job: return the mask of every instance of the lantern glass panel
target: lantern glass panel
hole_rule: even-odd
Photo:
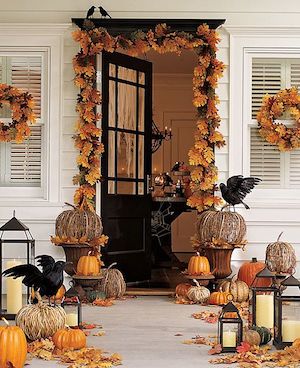
[[[300,299],[299,301],[295,301],[283,302],[282,305],[282,342],[293,342],[296,338],[300,338]]]
[[[253,325],[270,328],[274,328],[274,310],[275,298],[276,290],[253,290],[252,308],[253,314]]]
[[[238,344],[238,333],[239,327],[238,323],[229,323],[223,322],[222,325],[223,331],[221,344],[223,348],[234,348],[234,350],[235,350]]]
[[[64,305],[64,307],[66,314],[66,324],[71,327],[77,326],[79,325],[79,321],[78,306],[77,304],[66,304],[68,305]]]

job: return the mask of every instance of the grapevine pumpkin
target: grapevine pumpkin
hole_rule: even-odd
[[[255,278],[257,273],[264,269],[266,267],[265,263],[259,261],[258,262],[256,258],[251,258],[253,259],[249,262],[245,262],[240,268],[238,274],[238,280],[244,281],[248,286],[251,286]],[[256,286],[270,286],[272,281],[271,279],[259,278],[261,279],[257,279]]]
[[[181,283],[176,286],[175,293],[177,297],[186,297],[188,291],[191,287],[192,285],[188,283]]]
[[[210,292],[206,287],[202,286],[194,279],[195,280],[193,280],[196,285],[197,286],[191,286],[187,292],[186,296],[187,296],[188,299],[196,303],[205,303],[209,299],[210,293]]]
[[[101,236],[103,229],[101,219],[95,212],[89,210],[85,210],[74,206],[70,204],[66,203],[66,204],[74,208],[63,211],[56,219],[55,231],[56,235],[60,238],[74,238],[78,239],[82,238],[86,238],[88,241]]]
[[[243,335],[243,341],[247,342],[252,346],[257,345],[255,346],[259,346],[261,343],[261,339],[260,335],[257,331],[250,329],[248,330],[246,330]]]
[[[100,261],[98,257],[94,255],[92,255],[92,252],[89,252],[87,256],[81,256],[79,260],[77,266],[77,275],[90,276],[96,276],[100,274],[100,269],[101,265]]]
[[[261,343],[259,344],[263,345],[267,344],[272,338],[272,334],[270,330],[268,328],[259,326],[252,326],[251,329],[258,332],[261,338]]]
[[[243,281],[235,279],[237,277],[233,277],[232,279],[228,281],[226,280],[221,282],[219,286],[219,289],[223,289],[222,290],[231,294],[234,302],[239,302],[239,303],[247,301],[249,298],[249,288],[247,284]]]
[[[23,368],[26,360],[27,352],[27,343],[25,335],[21,328],[17,326],[9,326],[8,322],[3,318],[2,318],[6,324],[6,327],[0,327],[0,368],[6,368],[11,366],[15,368]]]
[[[292,245],[286,242],[280,241],[281,233],[278,237],[276,242],[271,243],[267,246],[266,253],[266,263],[268,268],[271,272],[275,272],[277,274],[286,274],[284,273],[292,274],[296,267],[296,258],[295,251]]]
[[[245,236],[246,232],[246,224],[244,219],[241,215],[236,212],[222,211],[208,210],[203,212],[199,215],[196,227],[196,237],[200,243],[210,242],[214,239],[223,241],[227,243],[237,244],[241,244]]]
[[[196,255],[192,256],[189,261],[188,266],[188,274],[191,275],[200,275],[209,274],[210,272],[210,265],[208,260],[207,257],[201,256],[197,251]]]
[[[222,290],[217,291],[213,292],[212,292],[207,303],[217,305],[222,305],[227,304],[230,300],[231,302],[232,298],[231,294]]]
[[[119,298],[123,296],[125,294],[126,290],[126,284],[124,280],[123,275],[118,269],[113,268],[113,266],[117,264],[116,263],[112,263],[107,269],[102,269],[102,274],[103,278],[100,280],[99,291],[103,291],[106,295],[107,298]]]
[[[55,345],[59,350],[68,349],[73,349],[77,350],[86,347],[86,336],[82,330],[78,329],[72,329],[68,327],[67,328],[61,329],[57,331],[56,332],[52,337],[53,342]]]

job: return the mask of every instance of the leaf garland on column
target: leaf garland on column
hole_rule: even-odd
[[[76,108],[79,115],[75,137],[75,145],[79,152],[77,159],[79,173],[73,179],[74,184],[79,184],[74,196],[74,203],[83,208],[94,209],[95,183],[101,179],[100,166],[100,157],[103,152],[103,145],[100,140],[102,130],[97,127],[97,123],[102,117],[94,111],[101,102],[100,92],[95,88],[96,78],[95,56],[104,50],[110,52],[121,48],[133,56],[145,53],[152,49],[160,53],[174,52],[179,54],[184,50],[193,50],[198,56],[198,64],[194,70],[193,84],[194,104],[198,112],[197,130],[195,134],[195,145],[189,152],[189,163],[196,166],[191,174],[191,187],[193,194],[188,200],[188,204],[199,211],[209,208],[220,203],[220,198],[214,196],[214,187],[217,180],[217,168],[215,164],[214,146],[220,147],[225,144],[222,134],[217,130],[220,120],[216,106],[219,101],[215,93],[219,77],[223,74],[224,64],[216,58],[217,45],[219,41],[216,31],[211,29],[205,24],[199,26],[195,35],[184,32],[172,32],[166,24],[158,24],[154,29],[147,32],[138,30],[127,36],[121,35],[111,36],[105,28],[96,28],[91,20],[85,20],[85,30],[76,30],[73,34],[74,40],[80,44],[81,50],[74,58],[73,63],[75,74],[75,83],[80,89]]]

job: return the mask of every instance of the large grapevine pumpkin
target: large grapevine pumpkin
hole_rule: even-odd
[[[188,274],[191,275],[200,275],[209,274],[210,272],[210,265],[208,260],[207,257],[201,256],[197,251],[196,255],[192,256],[189,261],[188,266]]]
[[[212,292],[208,300],[209,305],[210,304],[217,305],[222,305],[226,304],[233,299],[230,293],[221,290],[219,291]]]
[[[115,297],[115,298],[119,298],[123,296],[125,294],[126,290],[126,284],[123,275],[120,270],[113,268],[113,266],[117,264],[116,263],[112,263],[107,269],[103,269],[102,271],[102,275],[103,277],[100,282],[99,290],[104,292],[108,298]]]
[[[186,294],[188,299],[196,303],[205,303],[209,299],[210,293],[210,292],[206,287],[202,286],[194,279],[195,280],[193,280],[196,285],[197,286],[191,286],[187,292],[187,294]]]
[[[175,293],[177,297],[186,297],[188,291],[191,287],[192,285],[188,283],[181,283],[176,286]]]
[[[78,262],[77,267],[77,273],[78,275],[89,276],[96,276],[100,274],[100,271],[101,263],[98,257],[89,252],[90,253],[86,256],[81,256]]]
[[[200,243],[210,242],[214,239],[218,240],[222,240],[228,243],[237,244],[241,244],[243,240],[246,233],[246,224],[244,219],[241,215],[236,212],[207,210],[203,212],[199,215],[198,220],[196,226],[196,236]]]
[[[235,277],[228,281],[226,280],[221,282],[219,286],[219,289],[223,289],[222,290],[231,294],[234,302],[239,302],[239,303],[247,301],[249,298],[249,288],[247,284],[244,281],[238,280]]]
[[[280,241],[281,233],[278,237],[276,242],[269,244],[266,250],[266,263],[268,268],[271,272],[275,272],[277,274],[286,274],[284,273],[292,274],[296,267],[296,258],[295,251],[292,245],[286,242]]]
[[[52,337],[53,342],[55,345],[59,350],[68,349],[76,349],[74,350],[81,349],[85,347],[86,347],[86,336],[82,330],[78,329],[65,328],[57,331]]]
[[[9,326],[8,322],[4,319],[7,327],[0,327],[0,368],[14,367],[15,368],[23,368],[26,360],[27,352],[27,343],[25,335],[21,328],[17,326]]]
[[[240,268],[238,274],[238,279],[245,282],[248,286],[251,286],[255,278],[257,273],[264,269],[266,266],[264,262],[257,261],[256,257],[251,259],[253,260],[244,263]],[[256,286],[270,286],[272,281],[273,280],[269,279],[259,278],[261,279],[257,280]]]

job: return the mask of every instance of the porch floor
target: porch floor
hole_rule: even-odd
[[[207,354],[209,347],[205,346],[183,344],[182,341],[189,339],[197,335],[203,336],[216,334],[217,325],[213,325],[191,318],[191,314],[206,308],[195,305],[178,305],[173,303],[173,299],[163,296],[149,296],[117,301],[115,305],[107,308],[84,306],[83,313],[83,321],[101,324],[105,333],[103,337],[88,336],[88,346],[98,347],[110,353],[117,352],[123,356],[123,368],[182,368],[207,367],[212,366],[207,361],[212,357]],[[50,361],[33,360],[29,362],[31,368],[42,368],[58,366],[56,362]],[[210,309],[216,311],[218,307],[210,307]],[[183,336],[174,336],[181,333]]]

